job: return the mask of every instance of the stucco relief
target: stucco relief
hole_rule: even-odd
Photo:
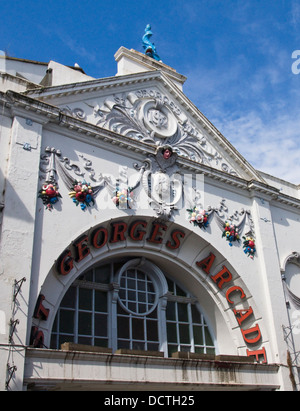
[[[154,89],[147,89],[108,97],[104,100],[97,99],[85,102],[75,106],[70,105],[62,107],[63,113],[118,133],[127,137],[147,143],[159,146],[166,144],[172,147],[173,151],[179,155],[220,170],[233,175],[237,175],[237,173],[225,159],[223,155],[210,143],[205,133],[188,118],[178,106],[178,105],[167,96]]]

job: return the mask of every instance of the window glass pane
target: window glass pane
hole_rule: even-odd
[[[172,293],[174,293],[174,282],[170,280],[170,279],[166,277],[167,282],[168,286],[168,290]]]
[[[95,311],[103,312],[107,312],[107,294],[108,293],[96,290],[95,291]]]
[[[203,341],[202,328],[201,326],[195,326],[193,327],[194,337],[194,343],[198,345],[203,345]]]
[[[126,349],[130,349],[130,341],[127,341],[118,339],[118,347],[119,349],[123,348]]]
[[[78,333],[80,334],[87,335],[91,335],[92,329],[92,314],[90,313],[83,312],[79,312],[78,317]]]
[[[179,331],[180,339],[180,343],[190,343],[190,337],[189,328],[189,324],[179,324]]]
[[[95,340],[94,345],[100,347],[106,347],[107,349],[108,345],[108,339],[103,339],[95,338]]]
[[[128,297],[127,297],[129,301],[136,301],[136,292],[134,291],[128,291]]]
[[[138,301],[141,302],[146,302],[146,293],[143,292],[139,292],[138,295]]]
[[[144,320],[142,319],[133,318],[132,321],[132,338],[138,340],[144,340]]]
[[[148,296],[148,302],[152,304],[151,305],[155,302],[155,295],[156,297],[155,293],[149,293]]]
[[[188,317],[187,304],[181,303],[177,303],[178,311],[178,320],[184,322],[188,322]]]
[[[207,327],[205,327],[205,341],[206,345],[212,346],[214,345],[212,340],[211,336]]]
[[[133,341],[132,345],[132,349],[137,350],[145,350],[145,345],[144,341]]]
[[[117,322],[118,332],[118,338],[123,338],[128,339],[130,338],[129,331],[129,317],[122,317],[118,316]]]
[[[88,345],[92,345],[92,339],[87,337],[80,337],[79,335],[78,340],[78,344]]]
[[[159,351],[159,344],[152,343],[148,343],[147,346],[147,350],[150,351]]]
[[[80,287],[79,292],[79,309],[90,310],[92,309],[92,298],[93,290],[89,289],[81,289]]]
[[[127,306],[129,310],[135,313],[137,312],[137,310],[136,303],[128,303]]]
[[[147,312],[148,311],[147,309],[147,305],[145,304],[138,304],[138,313],[143,314]]]
[[[150,341],[158,341],[158,332],[157,321],[147,320],[147,340]]]
[[[93,282],[93,270],[90,270],[88,271],[79,277],[79,280],[82,281],[86,281]]]
[[[178,352],[178,346],[176,345],[168,345],[168,356],[171,357],[173,353]]]
[[[128,315],[128,314],[120,305],[119,303],[117,306],[117,313],[123,315]]]
[[[52,349],[58,349],[57,340],[57,336],[56,334],[52,334],[51,336],[50,347]]]
[[[157,318],[157,308],[151,312],[147,317],[148,318]]]
[[[136,288],[136,284],[135,280],[129,279],[127,279],[127,288],[130,289],[135,290]]]
[[[69,335],[60,334],[59,337],[58,349],[60,349],[62,344],[64,344],[66,342],[74,342],[74,337]]]
[[[172,342],[177,343],[177,330],[176,323],[167,323],[167,336],[168,342]]]
[[[128,278],[134,278],[136,277],[135,270],[132,270],[130,269],[126,271],[126,274]]]
[[[179,296],[186,296],[186,292],[184,291],[176,284],[176,295]]]
[[[103,314],[95,314],[95,320],[94,318],[95,326],[95,336],[101,336],[106,337],[107,335],[107,315]]]
[[[199,312],[199,311],[195,305],[193,305],[191,306],[192,310],[192,315],[193,323],[201,324],[201,316]]]
[[[154,287],[152,283],[153,282],[147,282],[147,291],[151,293],[154,293],[155,292]]]
[[[166,314],[167,320],[171,320],[174,321],[176,320],[176,316],[175,309],[176,309],[175,302],[169,301],[168,301],[167,305]]]
[[[66,293],[61,303],[61,307],[70,308],[75,308],[76,300],[76,288],[74,287],[70,287],[68,291]]]
[[[73,334],[74,332],[74,311],[64,310],[61,309],[60,312],[60,316],[59,329],[60,333],[66,333]]]
[[[111,267],[109,264],[104,266],[96,268],[95,269],[95,282],[98,283],[109,284],[110,282],[110,277]]]
[[[180,347],[180,351],[183,352],[191,352],[191,346],[185,345],[181,345]]]
[[[144,281],[138,281],[137,284],[138,290],[141,291],[146,291],[146,282]]]

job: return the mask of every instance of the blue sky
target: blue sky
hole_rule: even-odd
[[[146,24],[152,24],[153,40],[163,61],[188,77],[183,90],[190,99],[243,155],[256,168],[296,184],[300,184],[300,74],[294,74],[291,68],[293,63],[292,54],[294,50],[300,50],[300,0],[294,0],[107,0],[88,0],[82,1],[72,0],[13,0],[7,2],[1,1],[0,49],[11,56],[47,62],[53,60],[66,65],[79,64],[88,75],[98,78],[112,76],[116,74],[115,52],[122,46],[143,52],[141,40]]]

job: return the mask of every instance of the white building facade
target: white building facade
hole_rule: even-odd
[[[183,93],[184,77],[168,66],[136,51],[121,47],[115,55],[118,66],[117,76],[101,79],[90,78],[80,68],[63,66],[55,62],[47,64],[11,58],[1,59],[0,178],[0,378],[1,390],[289,390],[299,391],[300,305],[300,187],[255,170]]]

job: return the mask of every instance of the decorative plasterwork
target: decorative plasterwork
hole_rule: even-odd
[[[289,264],[294,264],[300,267],[300,253],[298,252],[293,252],[284,260],[283,265],[281,270],[283,274],[286,270],[286,266]]]
[[[80,139],[84,142],[88,142],[97,146],[103,146],[103,142],[124,148],[145,155],[155,153],[155,148],[151,145],[118,134],[112,131],[107,130],[86,122],[62,112],[62,110],[51,105],[15,92],[10,91],[6,93],[0,93],[0,102],[4,105],[5,115],[11,115],[11,110],[18,110],[19,115],[29,117],[33,117],[41,122],[43,121],[47,122],[47,128],[55,132],[67,135],[72,138]],[[195,173],[201,173],[217,182],[246,191],[254,195],[262,193],[270,197],[270,200],[287,207],[292,207],[300,210],[300,199],[282,193],[277,189],[263,182],[253,179],[249,181],[243,178],[228,174],[204,164],[193,161],[186,157],[179,157],[177,163],[180,168]]]
[[[288,264],[294,264],[300,268],[300,253],[298,252],[293,252],[284,260],[283,265],[281,269],[282,275],[283,284],[287,295],[293,303],[297,309],[300,309],[300,298],[294,293],[292,291],[288,285],[286,281],[286,274],[285,276],[286,269]]]
[[[77,107],[64,106],[61,110],[66,114],[115,132],[124,136],[146,143],[158,146],[165,144],[171,146],[174,152],[183,157],[189,158],[193,161],[206,165],[236,176],[238,175],[234,168],[225,159],[223,154],[212,145],[203,131],[187,117],[178,105],[171,99],[154,88],[139,90],[109,97],[103,101],[99,100],[90,101],[82,103]]]

